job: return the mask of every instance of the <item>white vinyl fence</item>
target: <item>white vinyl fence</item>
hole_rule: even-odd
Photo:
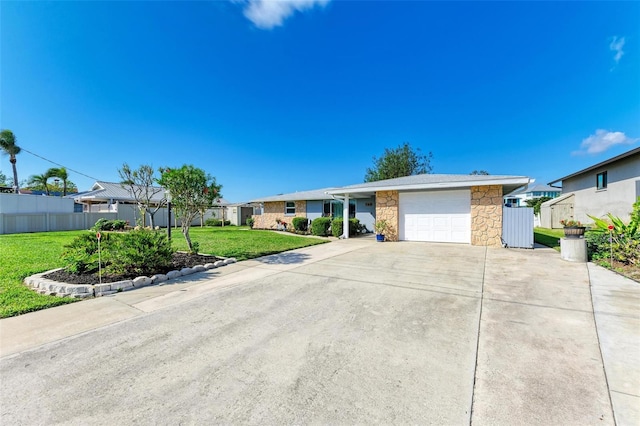
[[[97,220],[103,217],[107,219],[116,219],[116,213],[34,213],[10,214],[0,213],[0,234],[9,234],[38,232],[59,231],[89,229],[94,225]]]
[[[533,208],[521,207],[503,207],[503,223],[502,236],[503,242],[507,247],[522,248],[534,248],[534,215]]]
[[[71,198],[51,197],[23,194],[0,194],[0,234],[7,234],[58,231],[90,229],[100,217],[111,220],[118,219],[128,221],[131,226],[135,226],[142,215],[136,205],[120,203],[115,209],[104,209],[107,211],[78,213],[74,212],[74,202]],[[167,227],[168,223],[168,215],[167,208],[161,208],[154,216],[154,226]],[[222,215],[222,208],[215,208],[206,211],[203,220],[213,217],[220,219]],[[180,218],[175,219],[175,212],[172,212],[171,226],[181,226]],[[198,226],[202,223],[199,215],[192,222],[192,226]],[[151,225],[147,214],[146,225]]]

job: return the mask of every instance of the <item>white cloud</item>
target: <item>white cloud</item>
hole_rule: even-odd
[[[611,42],[609,47],[611,51],[615,52],[614,59],[617,65],[624,54],[623,48],[625,43],[625,38],[623,37],[614,36]]]
[[[317,5],[323,7],[331,0],[247,0],[244,10],[244,15],[259,28],[264,29],[270,29],[283,24],[284,20],[293,14],[297,11],[301,12],[313,8]]]
[[[591,135],[583,140],[579,150],[572,153],[574,155],[592,154],[592,155],[601,153],[616,145],[630,145],[640,140],[639,138],[629,138],[622,132],[612,132],[601,129],[597,129],[595,134]]]

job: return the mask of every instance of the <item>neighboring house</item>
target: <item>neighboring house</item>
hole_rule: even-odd
[[[619,217],[625,221],[629,220],[633,204],[640,195],[640,148],[636,148],[595,165],[550,182],[549,186],[561,182],[563,195],[555,199],[546,202],[541,205],[541,226],[548,228],[561,228],[560,219],[572,219],[587,223],[594,222],[587,216],[605,217],[608,212]]]
[[[562,189],[552,187],[548,185],[531,184],[526,187],[512,192],[504,197],[504,205],[511,207],[527,207],[526,201],[535,198],[545,197],[556,198],[562,193]]]
[[[124,187],[119,183],[115,183],[100,181],[96,181],[89,191],[83,192],[73,195],[74,200],[78,203],[83,205],[83,212],[117,212],[120,204],[136,204],[135,199],[130,191]],[[153,187],[159,191],[151,199],[152,203],[156,205],[164,202],[166,195],[164,189],[159,187]]]
[[[405,240],[410,241],[454,242],[485,246],[502,246],[502,229],[503,195],[528,184],[531,179],[522,176],[422,174],[354,185],[285,194],[252,200],[263,204],[262,215],[254,215],[255,227],[270,229],[276,227],[276,219],[290,223],[293,217],[306,217],[311,220],[320,216],[337,217],[355,217],[371,231],[376,220],[385,220],[389,226],[386,236],[391,241]]]
[[[140,218],[140,214],[135,199],[130,191],[124,187],[119,183],[115,183],[100,181],[95,182],[90,191],[79,193],[72,196],[76,203],[82,205],[82,212],[118,213],[118,218],[124,220],[128,220],[132,225],[136,225],[136,220]],[[229,204],[226,200],[220,199],[213,208],[206,211],[204,217],[197,216],[194,220],[192,224],[200,224],[201,220],[205,220],[211,217],[221,218],[225,206]],[[164,206],[154,215],[154,221],[157,226],[167,226],[168,219],[167,214],[167,210]],[[153,187],[159,190],[151,199],[153,205],[157,205],[164,202],[166,196],[164,188],[159,187]],[[175,219],[175,215],[171,216]]]

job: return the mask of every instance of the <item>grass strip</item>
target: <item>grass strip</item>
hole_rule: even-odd
[[[534,230],[534,240],[535,242],[546,246],[555,249],[556,251],[560,251],[560,238],[564,237],[564,232],[560,229],[550,229],[546,228],[536,227]]]

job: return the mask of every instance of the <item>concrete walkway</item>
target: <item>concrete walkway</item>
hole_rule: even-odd
[[[226,266],[164,286],[150,287],[0,320],[0,406],[2,423],[69,423],[73,424],[156,423],[394,423],[499,425],[504,424],[639,424],[640,285],[596,266],[564,262],[554,250],[491,249],[450,244],[380,243],[365,238],[339,241]]]
[[[606,372],[615,419],[618,425],[640,425],[640,284],[589,262],[588,267],[592,290],[594,311],[602,355]]]

